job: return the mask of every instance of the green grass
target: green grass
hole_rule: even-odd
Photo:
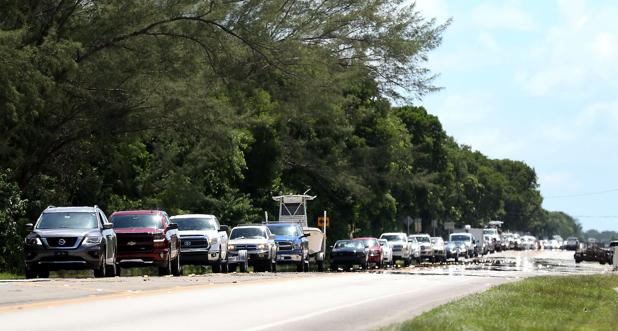
[[[618,293],[613,289],[618,287],[618,275],[594,275],[592,276],[557,276],[537,277],[499,286],[482,293],[466,297],[434,309],[402,324],[390,326],[384,330],[618,330]]]
[[[1,280],[12,279],[22,279],[25,277],[22,275],[14,274],[6,272],[0,272],[0,278]]]

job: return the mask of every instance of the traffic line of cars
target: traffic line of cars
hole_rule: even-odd
[[[119,276],[122,268],[151,266],[158,268],[159,275],[181,275],[183,265],[210,265],[214,272],[247,271],[250,265],[256,271],[276,271],[278,264],[293,264],[298,272],[309,271],[309,262],[315,262],[319,271],[324,270],[323,232],[316,228],[302,228],[298,223],[282,223],[243,225],[233,228],[228,236],[229,227],[221,224],[214,215],[196,214],[172,216],[161,210],[118,211],[111,214],[108,219],[103,211],[97,207],[58,207],[50,206],[43,211],[35,224],[26,224],[29,231],[24,242],[26,278],[49,277],[49,271],[65,269],[93,269],[95,277],[106,277]]]

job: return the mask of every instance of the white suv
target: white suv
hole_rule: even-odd
[[[400,259],[404,261],[404,266],[410,266],[412,259],[412,251],[411,244],[408,242],[406,233],[399,232],[401,233],[383,233],[379,239],[384,239],[388,241],[388,245],[391,247],[392,251],[393,259]]]

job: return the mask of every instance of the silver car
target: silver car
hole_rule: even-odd
[[[277,246],[275,241],[275,237],[266,225],[241,225],[232,229],[229,239],[228,246],[228,262],[230,271],[235,271],[238,264],[241,272],[246,272],[249,265],[253,266],[255,271],[267,271],[272,272],[276,271]]]
[[[405,233],[383,233],[379,239],[383,239],[387,240],[389,246],[391,247],[394,259],[400,259],[404,261],[404,266],[408,266],[411,264],[413,257],[411,244],[408,242],[407,237]]]
[[[442,237],[431,237],[430,239],[434,253],[435,260],[438,261],[442,262],[446,262],[447,258],[445,245],[444,241]]]
[[[418,242],[420,250],[419,258],[419,262],[423,260],[426,260],[431,262],[435,262],[434,250],[433,249],[429,234],[416,234],[409,237],[410,238],[414,238]]]
[[[220,224],[219,220],[214,215],[204,214],[188,214],[184,215],[177,215],[170,218],[172,222],[178,224],[179,235],[181,240],[181,264],[204,265],[211,265],[213,272],[227,272],[228,268],[227,256],[228,246],[228,237],[227,233],[228,227]]]
[[[378,239],[378,243],[379,243],[382,249],[382,265],[385,267],[391,267],[395,264],[394,263],[392,248],[388,245],[388,241],[385,239]]]

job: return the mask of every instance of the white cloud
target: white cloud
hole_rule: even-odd
[[[579,1],[561,1],[558,19],[559,23],[547,29],[543,38],[529,49],[526,55],[525,67],[520,68],[514,78],[526,92],[534,96],[547,96],[551,94],[574,95],[589,95],[596,94],[599,86],[618,88],[618,83],[615,79],[618,74],[618,68],[615,64],[618,60],[618,41],[616,36],[618,32],[618,7],[612,6],[589,8]]]
[[[520,8],[519,2],[511,1],[506,2],[491,2],[483,3],[476,8],[473,13],[473,19],[476,25],[485,28],[495,29],[497,28],[528,31],[534,29],[535,24],[530,15]]]
[[[414,2],[417,8],[425,17],[430,18],[436,18],[440,22],[445,22],[450,18],[447,4],[442,0],[416,0]]]

